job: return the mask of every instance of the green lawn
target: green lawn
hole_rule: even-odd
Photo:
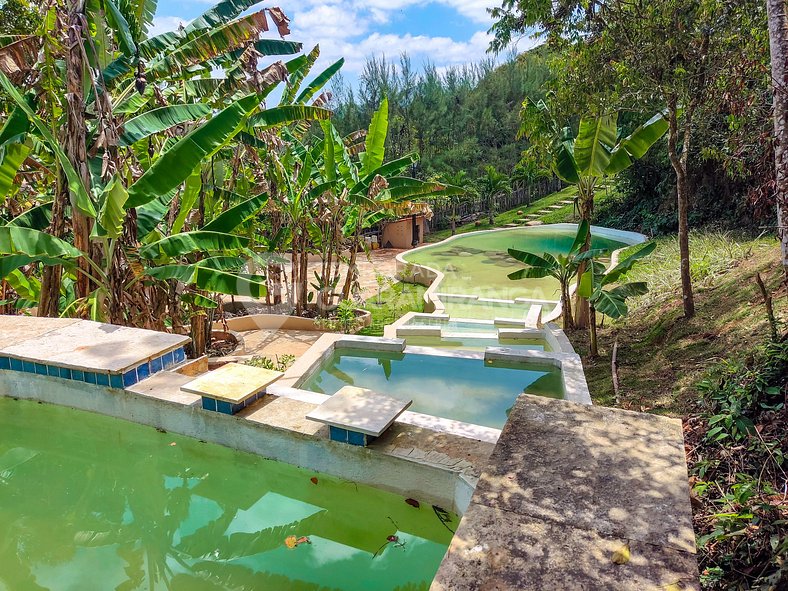
[[[377,304],[377,296],[370,298],[365,302],[364,308],[372,313],[372,325],[363,329],[358,334],[369,336],[382,336],[385,325],[390,324],[405,314],[412,311],[419,312],[424,312],[424,294],[427,288],[425,286],[403,283],[396,283],[381,293],[381,304]]]

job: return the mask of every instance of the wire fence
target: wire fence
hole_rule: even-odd
[[[555,177],[550,179],[542,179],[531,184],[495,198],[495,211],[498,213],[529,204],[561,189],[562,185],[561,181]],[[456,205],[457,225],[469,223],[487,215],[489,206],[488,200],[483,197],[464,199]],[[435,231],[450,228],[453,208],[451,202],[442,202],[432,204],[433,217],[429,224],[430,230]]]

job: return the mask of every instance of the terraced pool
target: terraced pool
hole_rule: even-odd
[[[135,424],[66,408],[0,398],[0,590],[197,590],[250,589],[293,591],[374,590],[427,590],[457,525],[457,517],[429,505],[414,506],[401,497],[368,486],[342,480]]]

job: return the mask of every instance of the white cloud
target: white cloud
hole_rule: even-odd
[[[179,26],[188,24],[189,21],[176,16],[155,16],[153,19],[152,25],[149,30],[148,35],[152,37],[163,33],[176,30]]]

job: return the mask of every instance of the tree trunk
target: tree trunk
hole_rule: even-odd
[[[776,199],[778,235],[780,239],[784,280],[788,285],[788,19],[785,0],[767,0],[768,27],[769,31],[773,93],[773,109],[775,144],[774,148],[776,180],[775,193]]]
[[[694,299],[691,280],[690,265],[688,214],[689,206],[689,185],[687,175],[687,167],[691,137],[692,109],[688,108],[684,114],[684,133],[681,155],[677,152],[679,133],[678,125],[677,100],[673,97],[668,100],[669,121],[668,142],[669,157],[676,176],[678,221],[678,235],[680,254],[680,271],[682,287],[682,298],[685,318],[691,318],[695,315]]]
[[[195,358],[199,357],[205,354],[208,346],[208,320],[203,310],[198,312],[193,313],[190,324],[190,334],[192,341],[192,350]]]
[[[488,213],[489,223],[492,227],[494,225],[495,207],[495,195],[490,195],[488,203]]]
[[[67,157],[81,179],[86,190],[90,195],[90,178],[88,169],[86,148],[87,134],[84,110],[85,106],[83,84],[86,72],[83,48],[84,0],[71,0],[69,4],[68,25],[68,42],[66,60],[66,94],[67,110],[64,150]],[[88,257],[92,257],[90,238],[91,222],[89,218],[77,209],[72,200],[72,229],[74,236],[74,246]],[[78,260],[79,267],[83,272],[78,272],[75,288],[77,298],[86,298],[91,290],[91,283],[86,273],[90,269],[88,261],[83,257]]]
[[[563,323],[564,329],[574,329],[574,321],[572,311],[571,299],[569,295],[568,285],[561,285],[561,292]]]
[[[456,217],[457,205],[453,198],[451,204],[451,215],[450,219],[451,229],[451,234],[453,237],[456,233]]]
[[[39,300],[38,317],[59,317],[59,303],[62,275],[62,267],[58,265],[52,266],[47,265],[43,267],[41,291]],[[62,238],[65,233],[65,212],[69,197],[67,185],[64,179],[60,178],[53,203],[51,220],[48,233],[58,238]]]
[[[594,307],[590,305],[590,320],[589,324],[590,338],[590,355],[593,359],[598,356],[598,344],[597,337],[596,316],[596,312]]]
[[[590,222],[593,216],[594,200],[594,180],[585,180],[578,184],[578,206],[581,219]],[[589,324],[590,313],[587,299],[581,297],[578,290],[576,297],[574,323],[574,327],[582,329],[587,328]],[[586,270],[587,266],[586,262],[582,262],[578,267],[577,278],[578,276],[578,282]],[[581,253],[589,250],[591,246],[591,234],[590,231],[585,243],[580,250]]]

